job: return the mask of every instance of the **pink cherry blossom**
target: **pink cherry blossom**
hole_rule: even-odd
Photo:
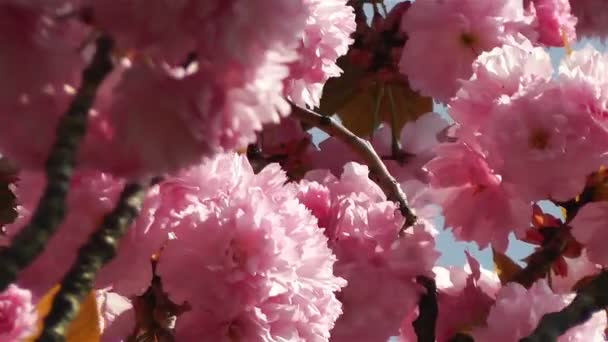
[[[450,268],[450,276],[452,284],[448,287],[442,287],[438,286],[439,290],[438,300],[439,306],[439,314],[437,322],[437,337],[438,341],[447,341],[457,333],[476,325],[482,324],[489,312],[491,307],[494,303],[494,299],[501,286],[500,282],[496,274],[492,274],[488,271],[482,272],[479,262],[473,258],[467,253],[468,266],[470,269],[465,271],[455,267]]]
[[[296,198],[294,189],[283,185],[287,179],[277,164],[271,164],[255,175],[245,157],[222,153],[215,159],[167,181],[181,187],[182,196],[190,203],[179,215],[156,218],[173,227],[176,238],[168,241],[160,256],[157,271],[170,298],[177,303],[189,302],[193,311],[184,314],[200,323],[192,332],[184,331],[185,336],[209,337],[221,342],[234,333],[248,340],[255,336],[266,336],[270,339],[288,339],[312,341],[328,341],[329,333],[341,311],[341,306],[334,293],[346,284],[344,280],[333,275],[332,268],[336,258],[327,246],[327,239],[317,225],[317,221]],[[182,323],[178,317],[178,337],[189,325],[187,317]],[[191,274],[190,280],[184,283],[182,275]]]
[[[338,258],[335,268],[336,274],[346,279],[349,285],[338,294],[345,310],[332,331],[332,341],[386,341],[389,337],[397,334],[401,320],[416,307],[418,297],[424,291],[415,282],[415,277],[423,275],[430,276],[431,268],[438,255],[434,248],[433,229],[423,218],[416,226],[405,232],[405,236],[398,237],[404,220],[393,202],[389,202],[379,187],[369,179],[367,167],[354,163],[347,163],[339,180],[329,173],[321,170],[310,172],[299,186],[301,200],[317,217],[329,240],[330,246]]]
[[[30,291],[11,284],[4,292],[0,293],[0,342],[12,342],[19,341],[31,336],[35,331],[36,327],[37,315],[35,307],[32,303],[32,296]]]
[[[133,50],[175,65],[179,59],[185,59],[189,53],[196,52],[199,57],[204,59],[211,58],[216,63],[235,63],[244,64],[250,62],[257,64],[267,51],[280,47],[294,47],[304,27],[309,11],[303,0],[264,0],[255,2],[243,0],[214,0],[201,2],[193,0],[167,1],[147,1],[141,0],[131,1],[127,5],[109,0],[84,0],[88,5],[93,25],[117,37],[120,50]]]
[[[582,243],[585,247],[589,261],[602,265],[608,265],[608,252],[605,247],[601,243],[601,235],[605,230],[604,224],[608,218],[608,202],[602,201],[589,203],[583,206],[578,212],[571,223],[572,230],[572,234],[578,242]]]
[[[538,42],[548,46],[564,46],[564,38],[569,42],[575,41],[576,37],[575,27],[577,23],[577,18],[572,14],[569,0],[535,0],[530,3],[530,13],[536,17],[533,24],[536,30],[539,34]]]
[[[553,271],[551,276],[552,283],[551,283],[553,291],[557,293],[568,293],[574,290],[575,286],[580,285],[579,282],[586,277],[598,274],[602,269],[601,265],[591,262],[588,257],[586,251],[584,251],[578,258],[564,258],[567,265],[568,272],[566,276],[558,275]]]
[[[135,314],[131,301],[125,297],[105,289],[95,291],[100,318],[100,330],[102,334],[102,342],[119,342],[126,341],[127,337],[131,335],[136,324],[135,319]]]
[[[305,3],[311,13],[307,19],[307,23],[303,33],[298,51],[299,57],[297,61],[290,64],[290,75],[285,81],[285,93],[290,100],[299,106],[318,107],[324,84],[329,78],[338,76],[343,72],[336,64],[336,60],[347,53],[348,47],[353,41],[350,36],[356,29],[355,17],[352,6],[348,5],[346,0],[306,0]]]
[[[594,37],[598,37],[605,40],[608,35],[608,9],[602,0],[571,0],[570,4],[572,8],[572,12],[577,18],[577,22],[576,29],[579,36]]]
[[[473,73],[470,79],[462,81],[461,87],[449,103],[449,115],[466,129],[474,131],[487,122],[494,106],[509,102],[509,98],[521,92],[525,92],[527,86],[536,82],[543,82],[551,79],[553,72],[550,55],[542,48],[533,46],[531,41],[521,35],[506,38],[504,44],[489,51],[481,53],[473,63]]]
[[[0,114],[9,124],[3,125],[0,141],[0,151],[26,168],[41,169],[54,137],[55,127],[61,114],[66,110],[79,82],[79,74],[90,57],[89,27],[77,21],[80,8],[93,17],[90,23],[116,35],[120,45],[127,44],[117,50],[116,69],[102,85],[91,113],[88,136],[80,151],[81,167],[128,177],[171,172],[199,163],[203,158],[227,150],[243,147],[254,141],[263,124],[277,122],[291,111],[284,94],[283,80],[289,75],[289,64],[297,59],[296,47],[304,28],[308,11],[302,0],[252,2],[248,1],[213,2],[183,1],[173,4],[157,1],[152,4],[136,1],[129,7],[106,1],[84,2],[63,19],[56,22],[48,18],[58,10],[58,3],[43,10],[16,0],[1,3],[1,14],[12,17],[3,21],[7,32],[24,32],[23,37],[12,35],[6,39],[7,46],[0,55],[9,76],[32,56],[40,57],[27,72],[7,78],[1,89],[8,88],[0,97]],[[180,63],[170,56],[155,56],[154,46],[164,51],[167,36],[174,37],[176,30],[189,33],[183,39],[195,41],[197,49],[185,48],[190,43],[170,42],[180,45]],[[147,53],[125,53],[131,48],[142,48]],[[195,59],[183,65],[185,59],[193,52]],[[262,26],[260,18],[269,18]],[[28,139],[33,133],[38,139]]]
[[[496,108],[491,121],[481,132],[480,139],[488,156],[488,161],[496,173],[500,174],[504,182],[515,185],[517,193],[532,201],[547,199],[564,200],[574,197],[582,191],[587,175],[597,170],[601,164],[601,154],[606,151],[608,134],[588,110],[588,104],[596,101],[590,93],[583,97],[580,89],[555,83],[548,86],[542,85],[505,105]]]
[[[73,20],[58,21],[54,19],[58,14],[42,5],[42,2],[32,2],[17,0],[2,0],[0,4],[0,40],[2,44],[0,51],[0,73],[2,77],[0,84],[0,124],[0,152],[9,157],[16,163],[27,166],[37,163],[41,165],[45,159],[54,136],[54,130],[60,113],[66,108],[71,95],[66,89],[66,85],[73,85],[78,79],[78,74],[84,64],[84,60],[79,53],[79,46],[86,35],[86,29]],[[37,139],[29,139],[34,134]]]
[[[608,56],[598,50],[589,43],[584,48],[572,52],[568,57],[563,59],[559,66],[559,79],[563,87],[568,87],[572,92],[576,92],[576,97],[587,99],[585,105],[591,113],[601,121],[605,120],[607,116],[608,106],[608,73]]]
[[[468,79],[472,73],[472,62],[484,51],[488,51],[502,43],[508,34],[515,33],[528,25],[531,19],[525,16],[522,7],[517,7],[517,1],[507,0],[492,1],[464,0],[453,0],[443,1],[415,1],[403,17],[402,28],[408,36],[400,63],[400,71],[406,75],[413,89],[418,90],[424,95],[431,96],[440,101],[447,102],[459,89],[459,79]]]
[[[438,290],[439,315],[437,319],[436,334],[438,342],[447,342],[457,333],[467,330],[476,325],[483,323],[491,307],[494,303],[494,298],[501,286],[497,275],[490,271],[483,269],[478,262],[466,251],[468,263],[464,269],[456,266],[444,267],[434,267],[435,279]],[[402,324],[399,340],[403,342],[413,342],[417,340],[412,326],[413,321],[417,318],[417,314],[413,314],[406,317]]]
[[[262,124],[276,122],[290,112],[290,107],[282,96],[282,79],[288,75],[287,65],[282,64],[285,58],[277,53],[268,53],[264,63],[250,69],[235,64],[229,70],[221,70],[216,66],[200,65],[198,72],[181,69],[154,68],[142,65],[136,66],[126,71],[123,79],[114,90],[112,102],[108,110],[113,129],[105,135],[109,146],[114,146],[117,153],[93,160],[88,160],[89,165],[118,174],[139,174],[147,172],[172,171],[198,163],[202,158],[223,151],[245,146],[256,139],[256,132],[262,129]],[[151,97],[160,101],[149,101]]]
[[[82,59],[77,49],[81,39],[85,39],[86,29],[74,21],[56,21],[58,9],[48,8],[39,3],[35,4],[20,0],[2,0],[0,4],[0,29],[3,48],[0,54],[0,71],[3,76],[3,82],[0,82],[0,103],[3,107],[13,102],[23,105],[45,95],[55,94],[61,96],[64,84],[74,82],[83,63]]]
[[[544,314],[561,310],[574,299],[574,294],[554,294],[544,278],[534,283],[528,291],[521,285],[514,283],[507,284],[499,291],[496,297],[496,303],[491,309],[486,321],[486,326],[473,328],[472,335],[476,341],[512,342],[529,335],[536,327],[539,321]],[[593,315],[591,319],[585,323],[569,330],[556,341],[560,342],[604,341],[604,331],[606,323],[606,312],[600,311]]]
[[[431,185],[430,193],[442,208],[447,227],[451,227],[457,240],[468,241],[475,241],[482,249],[490,244],[498,250],[505,251],[508,244],[508,237],[510,233],[523,234],[528,224],[531,213],[531,208],[528,202],[518,196],[511,186],[503,182],[500,176],[494,173],[482,154],[463,143],[442,144],[436,149],[437,157],[430,161],[425,167],[430,173]]]

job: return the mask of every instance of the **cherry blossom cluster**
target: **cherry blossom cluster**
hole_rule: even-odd
[[[83,247],[118,202],[124,186],[134,180],[158,177],[145,196],[141,210],[119,245],[114,258],[95,275],[94,285],[102,342],[118,342],[165,334],[178,341],[361,341],[366,342],[417,341],[428,314],[425,299],[432,298],[437,310],[429,328],[436,342],[446,342],[461,334],[478,341],[518,341],[533,333],[545,314],[560,311],[575,302],[576,291],[602,273],[608,262],[603,234],[608,215],[608,55],[592,45],[571,52],[575,39],[608,37],[608,4],[600,0],[405,0],[388,10],[380,1],[347,0],[50,0],[46,1],[0,0],[0,155],[19,167],[18,179],[10,188],[16,197],[18,218],[2,229],[0,248],[10,248],[34,216],[48,181],[43,172],[56,137],[56,127],[79,93],[90,91],[79,77],[97,53],[94,42],[101,36],[111,37],[113,70],[101,84],[88,111],[87,133],[77,153],[78,166],[64,176],[69,179],[65,216],[39,256],[19,273],[17,281],[0,294],[0,342],[20,341],[33,336],[43,324],[36,303],[65,278]],[[431,98],[446,105],[447,115],[425,112],[398,128],[388,121],[377,126],[363,144],[383,165],[380,169],[351,145],[358,143],[336,135],[315,144],[310,128],[289,114],[323,106],[324,89],[328,80],[358,72],[370,76],[363,81],[406,84],[416,96]],[[512,236],[538,246],[522,266],[487,271],[467,252],[467,265],[439,266],[436,239],[442,217],[457,239],[505,254]],[[558,341],[604,341],[607,324],[606,311],[595,311],[582,323],[564,333]],[[408,201],[386,189],[377,172],[387,172]],[[555,68],[548,47],[566,48],[567,54]],[[563,211],[560,217],[542,211],[541,201],[550,201]],[[407,226],[403,203],[417,216],[415,224]],[[354,70],[340,68],[345,59]],[[319,120],[319,129],[334,121]]]
[[[100,90],[92,110],[87,138],[80,154],[82,166],[122,176],[153,175],[193,165],[216,153],[244,147],[254,141],[263,124],[277,122],[290,112],[289,99],[301,105],[317,105],[325,81],[341,72],[335,61],[347,51],[355,26],[353,8],[346,5],[346,0],[178,1],[130,1],[126,3],[99,0],[47,1],[35,4],[19,0],[3,0],[0,4],[3,49],[0,55],[1,72],[5,81],[1,84],[0,114],[3,122],[0,143],[2,153],[26,168],[39,168],[43,163],[54,136],[54,128],[78,86],[79,74],[91,56],[91,43],[99,31],[108,34],[116,41],[115,58],[116,68]],[[33,134],[38,138],[28,139]]]

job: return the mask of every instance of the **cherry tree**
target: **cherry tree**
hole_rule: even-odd
[[[44,0],[0,0],[0,342],[25,341],[240,341],[483,342],[606,341],[608,299],[608,257],[602,236],[608,213],[608,55],[590,45],[574,50],[575,40],[607,38],[608,3],[601,0],[404,0],[390,6],[381,0]],[[457,239],[493,250],[495,269],[487,270],[466,251],[466,265],[438,266],[441,250],[435,245],[441,217]],[[506,254],[511,235],[536,247],[521,263]],[[567,54],[555,68],[547,49],[564,48]],[[544,212],[539,202],[552,202],[562,214]],[[435,102],[447,107],[447,116],[432,111]]]

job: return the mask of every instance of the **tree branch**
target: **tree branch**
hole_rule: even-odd
[[[127,232],[129,227],[137,216],[141,208],[146,192],[147,187],[137,183],[130,183],[125,186],[118,202],[113,211],[106,215],[100,228],[92,234],[88,241],[79,251],[77,259],[62,281],[60,290],[54,298],[51,310],[44,320],[44,328],[37,341],[44,342],[51,342],[64,341],[66,333],[70,323],[76,316],[80,308],[80,303],[88,293],[92,290],[94,281],[98,271],[115,256],[120,240]]]
[[[554,342],[569,329],[578,325],[585,323],[594,313],[604,309],[608,304],[608,275],[608,271],[603,271],[589,283],[579,290],[577,295],[573,301],[561,311],[545,314],[532,334],[527,337],[520,340],[520,342]]]
[[[423,286],[426,290],[425,294],[421,296],[419,303],[419,314],[416,320],[412,324],[418,338],[418,342],[435,342],[435,332],[438,313],[437,290],[436,285],[434,280],[427,277],[421,276],[417,278],[417,282]]]
[[[514,276],[510,281],[516,282],[529,289],[538,279],[544,278],[551,269],[552,264],[557,261],[565,250],[568,242],[567,239],[568,235],[567,227],[556,227],[558,230],[556,234],[543,246],[533,253],[527,258],[528,261],[526,267],[516,274]]]
[[[404,229],[415,224],[417,218],[408,205],[407,199],[399,184],[396,180],[389,172],[381,159],[368,141],[357,136],[345,127],[329,117],[317,113],[311,110],[292,105],[292,116],[304,123],[315,126],[329,135],[338,139],[350,146],[361,157],[362,157],[370,169],[370,172],[378,178],[377,182],[386,194],[389,199],[397,203],[400,211],[405,218],[405,222]]]
[[[45,165],[47,185],[30,222],[18,233],[12,241],[10,246],[0,251],[0,291],[5,290],[9,284],[15,281],[19,271],[27,266],[43,251],[46,244],[64,218],[66,210],[65,203],[73,170],[76,163],[76,156],[78,147],[86,133],[88,114],[96,95],[98,87],[113,68],[110,54],[113,47],[113,40],[103,35],[97,41],[96,52],[90,64],[82,73],[82,81],[77,93],[70,106],[59,122],[56,132],[56,139]]]

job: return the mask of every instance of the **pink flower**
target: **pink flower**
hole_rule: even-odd
[[[513,184],[521,195],[532,201],[546,199],[565,200],[577,196],[583,189],[587,175],[598,170],[601,163],[601,154],[606,151],[608,134],[604,128],[597,122],[589,111],[588,103],[594,103],[595,99],[589,94],[583,98],[579,89],[554,83],[548,86],[542,85],[505,105],[496,108],[491,120],[481,131],[480,141],[488,156],[488,162],[505,183]]]
[[[0,114],[8,122],[0,132],[0,151],[27,169],[41,169],[54,137],[56,123],[67,107],[80,81],[79,75],[90,54],[92,47],[85,39],[90,28],[75,22],[83,8],[89,23],[114,35],[118,41],[117,51],[127,55],[102,85],[90,114],[89,131],[78,156],[82,167],[128,177],[175,172],[222,151],[243,147],[254,141],[263,124],[276,123],[290,112],[290,106],[284,96],[283,80],[290,74],[289,65],[297,59],[296,49],[309,14],[303,0],[227,1],[181,1],[176,3],[133,1],[127,6],[109,1],[83,1],[82,7],[70,8],[64,19],[58,20],[59,3],[53,3],[43,9],[14,0],[0,4],[0,14],[10,17],[3,21],[4,32],[25,32],[5,38],[0,59],[9,76],[32,56],[45,57],[32,63],[33,67],[9,78],[0,87]],[[88,57],[77,53],[83,46]],[[194,56],[193,60],[186,61],[188,56]],[[27,139],[34,134],[38,139]]]
[[[439,293],[438,297],[439,309],[439,314],[436,328],[438,341],[443,342],[448,341],[457,333],[477,325],[482,325],[490,310],[494,303],[494,299],[501,286],[500,282],[497,275],[482,269],[479,263],[467,253],[468,266],[469,270],[463,270],[451,266],[449,270],[451,285],[446,287],[438,284]]]
[[[509,98],[519,93],[524,92],[529,85],[538,82],[543,82],[551,79],[553,72],[550,55],[542,48],[533,46],[531,42],[522,35],[507,37],[504,44],[489,51],[481,53],[473,63],[473,73],[470,79],[462,81],[461,87],[449,103],[449,115],[466,129],[474,131],[485,124],[489,120],[493,107],[509,102]]]
[[[512,342],[527,336],[533,331],[544,314],[561,310],[574,299],[574,294],[562,295],[553,293],[546,281],[543,279],[538,281],[528,290],[516,283],[510,283],[497,292],[496,303],[491,309],[486,322],[486,326],[473,328],[472,335],[476,341]],[[557,340],[560,342],[573,341],[602,341],[604,337],[604,331],[606,323],[606,312],[600,311],[593,315],[591,319],[585,323],[569,330]]]
[[[585,246],[586,251],[589,261],[602,265],[608,265],[608,252],[605,247],[601,242],[601,237],[606,228],[602,225],[608,217],[608,202],[603,201],[601,202],[592,202],[585,205],[580,209],[570,224],[572,228],[572,234],[576,240]]]
[[[329,78],[338,76],[343,72],[336,64],[336,60],[347,53],[348,47],[353,41],[350,36],[356,29],[355,17],[352,6],[348,5],[346,0],[306,0],[304,1],[310,12],[304,32],[298,49],[299,59],[290,64],[290,75],[285,81],[285,93],[290,100],[301,106],[318,107],[324,84]]]
[[[0,4],[0,40],[2,44],[0,51],[0,74],[3,75],[0,85],[0,126],[0,152],[21,165],[28,166],[37,163],[41,166],[53,140],[56,126],[59,116],[65,109],[71,97],[66,85],[73,85],[79,80],[79,73],[84,64],[84,60],[78,52],[78,48],[87,33],[86,29],[74,20],[54,20],[60,14],[48,4],[48,1],[32,3],[20,0],[2,0]],[[30,139],[33,134],[37,139]]]
[[[554,292],[559,293],[567,293],[575,291],[575,287],[581,285],[581,281],[588,277],[596,275],[603,270],[601,266],[590,261],[587,255],[588,253],[584,251],[578,258],[565,258],[565,263],[566,261],[568,272],[566,276],[558,275],[553,271],[551,276],[552,281],[551,285]]]
[[[19,283],[32,291],[36,297],[42,296],[59,281],[75,260],[79,248],[89,239],[89,235],[99,227],[104,215],[113,208],[124,183],[105,174],[90,172],[81,172],[74,175],[72,181],[66,205],[70,210],[58,231],[51,239],[41,256],[20,274]],[[149,217],[154,211],[157,204],[157,190],[153,190],[145,204],[142,214],[136,221],[135,225],[121,242],[117,257],[104,267],[98,276],[97,286],[113,285],[114,289],[124,295],[140,294],[147,288],[152,277],[150,258],[160,247],[167,233],[160,229],[149,229]],[[20,216],[15,222],[7,227],[8,235],[12,237],[31,219],[32,212],[43,189],[45,175],[35,172],[20,172],[16,193],[20,205],[18,209]]]
[[[252,66],[235,64],[225,69],[209,64],[200,64],[197,70],[163,67],[152,67],[138,64],[125,71],[123,78],[114,90],[107,111],[111,128],[102,139],[107,140],[107,144],[100,147],[106,149],[113,145],[115,153],[92,160],[85,160],[86,165],[122,175],[175,171],[198,163],[204,158],[223,151],[246,146],[256,140],[256,133],[262,129],[264,123],[276,123],[291,110],[282,93],[282,81],[288,74],[286,63],[290,59],[276,52],[268,52],[264,61],[258,65]]]
[[[106,289],[96,291],[97,302],[100,318],[100,330],[102,333],[102,342],[113,342],[126,341],[128,336],[130,336],[134,330],[136,325],[135,318],[135,314],[132,303],[129,299]]]
[[[252,2],[244,0],[208,1],[185,0],[176,2],[139,0],[131,1],[127,5],[109,0],[84,0],[89,3],[93,25],[117,38],[120,50],[135,50],[135,51],[175,65],[184,60],[189,53],[194,52],[202,59],[212,58],[215,63],[247,63],[251,61],[256,65],[267,51],[280,47],[294,47],[304,27],[309,12],[303,0],[265,0]]]
[[[577,22],[576,29],[579,36],[598,37],[605,40],[608,35],[608,10],[603,0],[571,0],[570,4],[572,8],[572,12],[577,18]]]
[[[482,154],[472,149],[464,143],[441,144],[436,150],[437,156],[424,167],[430,172],[431,186],[430,193],[438,204],[442,207],[447,227],[451,227],[457,240],[468,241],[475,241],[482,249],[491,243],[493,247],[501,251],[505,251],[508,244],[508,237],[510,233],[523,234],[528,224],[531,211],[529,203],[520,197],[509,184],[505,184],[499,175],[495,174]]]
[[[404,220],[393,202],[389,202],[379,187],[369,179],[367,166],[348,162],[339,180],[326,171],[312,171],[299,185],[299,198],[318,217],[320,226],[324,228],[331,247],[338,259],[334,272],[348,281],[348,286],[339,293],[339,298],[343,305],[344,314],[339,318],[332,332],[332,341],[384,341],[398,333],[400,323],[406,315],[415,309],[418,298],[423,290],[415,282],[416,277],[422,275],[430,276],[432,266],[439,254],[434,250],[433,228],[421,218],[419,224],[405,232],[405,236],[398,237]]]
[[[576,34],[575,27],[577,23],[577,18],[572,15],[569,0],[535,0],[531,2],[529,10],[535,17],[534,25],[539,35],[538,42],[548,46],[564,46],[564,38],[569,42],[576,41]]]
[[[287,179],[277,164],[271,164],[255,175],[246,158],[232,154],[220,154],[215,159],[167,181],[179,187],[183,198],[190,203],[181,214],[155,218],[173,227],[176,237],[167,243],[160,256],[157,271],[169,296],[176,303],[189,302],[193,311],[185,314],[200,322],[193,332],[188,332],[188,319],[178,320],[178,336],[213,337],[214,341],[222,341],[236,333],[246,339],[256,336],[268,336],[272,339],[287,338],[310,341],[328,341],[329,332],[341,311],[341,306],[334,293],[345,285],[343,279],[334,276],[332,272],[335,257],[327,246],[327,239],[317,225],[317,221],[296,198],[294,188],[283,185]],[[184,282],[183,277],[186,273],[191,275],[190,281]]]
[[[11,284],[4,292],[0,293],[0,342],[13,342],[21,340],[32,335],[35,331],[36,327],[37,315],[35,307],[32,303],[32,296],[30,291],[21,288],[15,285]]]
[[[588,100],[584,104],[592,114],[602,121],[606,120],[608,109],[608,56],[604,53],[602,53],[590,44],[581,49],[573,51],[568,57],[563,59],[559,67],[559,79],[563,87],[568,87],[570,91],[576,92],[578,98],[583,98]]]
[[[401,72],[406,75],[413,89],[418,90],[424,95],[431,96],[440,101],[447,102],[459,89],[459,79],[468,79],[472,73],[472,62],[483,52],[500,45],[508,34],[519,32],[521,28],[526,26],[530,19],[525,17],[522,8],[517,8],[516,1],[506,0],[492,1],[464,0],[453,0],[443,1],[432,0],[414,2],[403,17],[402,28],[408,36],[400,63]]]

